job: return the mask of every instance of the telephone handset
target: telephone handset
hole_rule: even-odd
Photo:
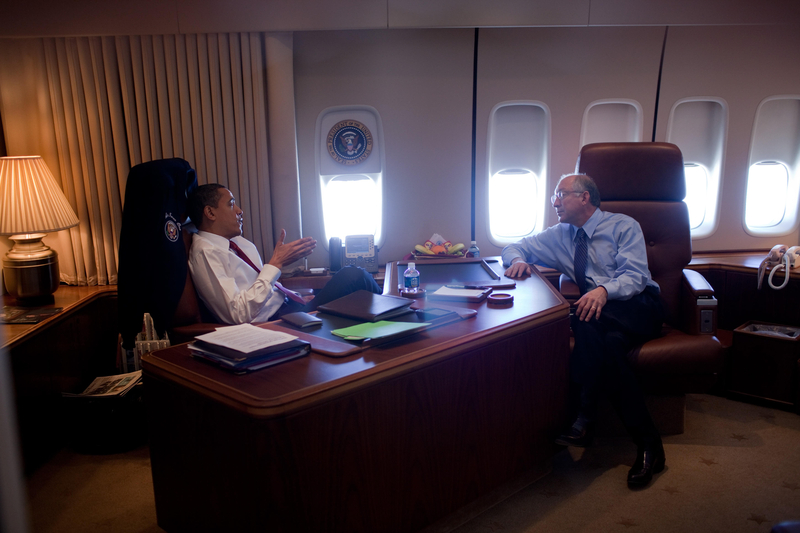
[[[790,277],[790,269],[800,265],[800,246],[794,246],[787,249],[785,246],[779,245],[771,250],[768,260],[773,257],[773,251],[780,256],[777,263],[773,267],[768,279],[770,287],[777,290],[783,289],[788,284]],[[773,278],[779,270],[784,270],[785,274],[783,283],[777,287],[773,283]]]
[[[331,271],[337,271],[346,266],[352,265],[362,267],[368,272],[373,273],[377,273],[379,264],[373,235],[352,235],[345,237],[344,245],[339,237],[332,237],[329,242],[330,266]]]

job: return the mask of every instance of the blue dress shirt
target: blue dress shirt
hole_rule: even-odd
[[[640,225],[632,218],[626,215],[606,212],[597,209],[583,226],[588,237],[588,263],[586,273],[587,292],[601,285],[607,290],[609,300],[626,300],[642,292],[648,284],[658,289],[657,283],[653,281],[648,266],[644,238]],[[575,280],[573,261],[577,228],[571,224],[560,223],[537,234],[505,247],[502,253],[503,262],[507,267],[516,258],[523,258],[526,262],[553,268]]]

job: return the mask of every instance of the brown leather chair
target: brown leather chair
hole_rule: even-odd
[[[595,143],[582,147],[575,172],[588,174],[597,183],[602,199],[601,210],[631,215],[641,225],[646,243],[649,268],[654,279],[660,286],[666,317],[661,337],[647,342],[631,351],[628,357],[646,394],[666,398],[666,415],[652,414],[662,433],[682,433],[685,393],[707,393],[724,367],[724,348],[715,335],[717,307],[713,289],[701,274],[686,268],[692,257],[692,249],[688,210],[683,200],[685,196],[685,180],[682,154],[676,145],[665,143]],[[569,278],[561,276],[561,291],[568,300],[576,300],[579,295],[577,287]]]

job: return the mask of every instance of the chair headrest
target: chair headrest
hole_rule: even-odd
[[[134,201],[141,197],[149,199],[167,197],[172,204],[171,208],[176,218],[185,218],[188,196],[197,186],[196,172],[186,160],[179,158],[168,158],[141,163],[131,168],[126,184],[125,208],[128,206],[129,194]]]
[[[675,144],[651,142],[639,143],[594,143],[583,146],[576,164],[576,172],[584,173],[593,178],[599,189],[603,201],[682,201],[686,195],[683,158],[680,150]]]

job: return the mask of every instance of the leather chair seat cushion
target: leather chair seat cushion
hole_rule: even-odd
[[[716,337],[712,335],[689,335],[678,330],[670,328],[665,328],[665,334],[661,337],[647,342],[631,351],[628,355],[629,360],[637,373],[642,374],[683,375],[716,375],[723,371],[725,362],[724,355],[725,349]]]

